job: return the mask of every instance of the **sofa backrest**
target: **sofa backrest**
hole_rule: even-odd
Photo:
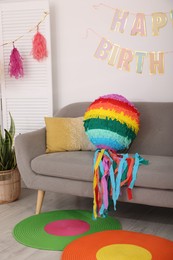
[[[173,102],[133,102],[138,109],[140,113],[140,130],[136,138],[132,144],[129,151],[131,153],[139,152],[137,153],[141,154],[159,155],[168,156],[173,156]],[[83,116],[87,108],[91,102],[77,102],[79,103],[74,103],[66,106],[59,111],[55,116],[64,117],[74,117]]]

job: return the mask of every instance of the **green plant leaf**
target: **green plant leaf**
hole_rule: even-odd
[[[11,122],[10,125],[9,133],[11,134],[13,140],[15,133],[15,124],[13,119],[11,113],[9,113]]]
[[[2,135],[1,129],[1,125],[0,128],[0,149],[3,144],[4,140],[4,139]]]
[[[5,139],[4,144],[2,148],[2,159],[3,157],[2,163],[4,166],[5,167],[10,159],[12,146],[12,138],[10,133],[5,129],[4,128],[5,134]]]
[[[10,126],[10,130],[8,131],[5,129],[4,128],[5,135],[3,138],[2,133],[0,130],[0,171],[8,170],[16,168],[16,159],[15,152],[14,148],[13,143],[15,132],[15,126],[14,121],[10,113],[10,118],[11,122]]]

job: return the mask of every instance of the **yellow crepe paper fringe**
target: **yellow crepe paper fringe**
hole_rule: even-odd
[[[97,109],[94,109],[86,112],[85,115],[85,120],[93,118],[98,118],[104,119],[108,118],[113,120],[115,119],[121,123],[126,123],[128,127],[132,129],[135,133],[136,134],[138,133],[139,129],[139,123],[136,122],[136,120],[131,119],[131,117],[124,115],[124,113],[123,112],[119,113],[116,112],[108,109],[109,110],[105,110],[101,108]]]

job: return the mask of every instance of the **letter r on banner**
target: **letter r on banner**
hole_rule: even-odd
[[[120,53],[118,62],[117,67],[119,69],[123,69],[129,72],[130,70],[130,63],[133,59],[133,52],[130,50],[123,48],[122,48]]]
[[[99,59],[104,60],[108,57],[111,50],[113,46],[111,42],[103,38],[102,38],[98,47],[94,55],[95,57]]]
[[[149,53],[150,59],[150,73],[152,74],[156,74],[156,67],[158,70],[159,74],[163,74],[164,72],[164,52],[151,52]]]

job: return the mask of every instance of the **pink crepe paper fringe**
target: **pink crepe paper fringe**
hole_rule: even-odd
[[[16,49],[18,48],[13,47],[13,51],[12,49],[10,57],[9,69],[10,77],[14,76],[17,79],[21,77],[23,77],[24,73],[23,69],[23,65],[22,58],[18,50]]]
[[[39,61],[43,59],[48,56],[47,51],[46,40],[45,38],[41,33],[37,32],[34,37],[33,40],[33,45],[32,52],[33,58]]]

